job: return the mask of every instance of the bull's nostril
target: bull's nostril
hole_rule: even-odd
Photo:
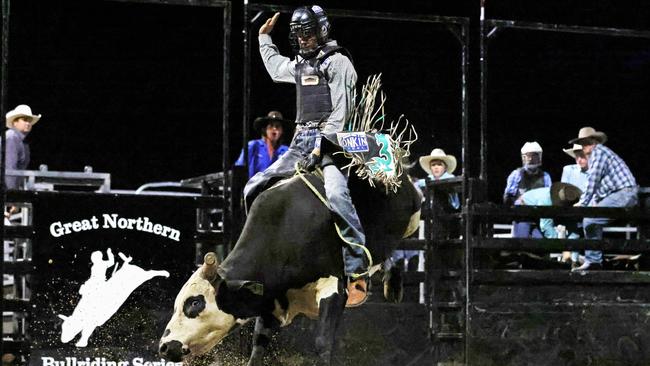
[[[159,350],[159,354],[164,358],[170,361],[174,362],[178,362],[182,361],[182,356],[186,354],[185,352],[185,348],[182,343],[176,340],[171,340],[173,341],[166,342],[160,345]]]
[[[182,354],[184,355],[188,355],[190,352],[189,348],[185,347],[182,350]]]

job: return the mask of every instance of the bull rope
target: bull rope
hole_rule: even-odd
[[[334,224],[337,233],[343,242],[350,246],[354,246],[358,247],[362,249],[367,258],[369,263],[367,267],[367,270],[360,274],[351,274],[350,276],[353,280],[363,276],[371,276],[370,270],[373,266],[373,261],[372,256],[369,250],[363,245],[349,241],[344,238],[338,225],[335,221]],[[297,161],[294,166],[296,171],[295,175],[299,177],[303,182],[319,199],[331,212],[332,210],[328,201],[320,193],[308,180],[302,172]],[[322,174],[319,168],[317,168],[318,171]]]

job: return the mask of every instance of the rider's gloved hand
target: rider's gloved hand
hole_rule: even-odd
[[[321,163],[322,157],[320,153],[320,149],[319,148],[315,148],[310,154],[303,159],[300,165],[301,169],[305,170],[306,171],[310,171],[314,170],[317,165]]]

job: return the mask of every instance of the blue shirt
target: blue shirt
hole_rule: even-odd
[[[543,187],[530,190],[523,193],[519,199],[524,205],[535,206],[551,206],[552,204],[550,192],[550,187]],[[540,218],[539,226],[545,238],[557,238],[557,233],[554,227],[554,223],[553,219],[547,218]]]
[[[523,203],[516,202],[516,204],[522,204],[532,206],[551,206],[552,203],[550,191],[550,187],[543,187],[530,190],[524,193],[519,200]],[[555,229],[554,220],[550,218],[540,218],[539,226],[545,238],[557,238],[557,232]],[[575,233],[568,233],[570,234],[566,237],[570,239],[575,239],[579,238],[579,235]]]
[[[248,177],[250,178],[258,172],[264,171],[267,168],[273,163],[278,160],[278,158],[288,150],[288,146],[284,145],[281,145],[274,151],[273,156],[269,156],[268,149],[265,140],[263,138],[255,140],[248,141]],[[244,151],[242,150],[239,157],[235,163],[235,166],[244,166]]]
[[[592,199],[599,201],[616,191],[625,188],[637,187],[636,181],[630,170],[624,161],[615,153],[607,147],[601,144],[597,144],[592,151],[588,161],[589,168],[588,173],[589,177],[588,181],[588,185],[581,198],[580,202],[582,206],[588,206]]]
[[[572,164],[564,166],[561,178],[561,182],[571,184],[579,188],[582,192],[586,191],[588,184],[588,176],[587,171],[582,171],[580,167],[576,164]]]
[[[23,170],[27,169],[30,159],[30,149],[28,144],[24,140],[26,135],[13,128],[6,131],[6,153],[5,166],[7,170]],[[15,177],[5,176],[6,189],[17,189],[18,188],[19,177]]]
[[[513,170],[507,179],[507,184],[504,193],[504,202],[506,197],[512,197],[516,199],[527,190],[526,187],[519,187],[522,179],[522,172],[523,168],[519,168],[514,170]],[[544,187],[550,187],[552,183],[550,175],[544,171],[543,174],[543,181]]]
[[[455,209],[460,209],[460,201],[459,197],[457,193],[449,193],[449,205]],[[436,179],[433,175],[429,174],[427,178],[433,181],[452,178],[456,177],[452,174],[445,171],[440,178]],[[426,179],[420,179],[416,181],[416,186],[422,189],[426,188]]]

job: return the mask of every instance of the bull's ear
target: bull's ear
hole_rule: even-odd
[[[64,315],[60,314],[56,315],[61,319],[65,321],[66,319],[67,321],[68,317]]]
[[[218,262],[216,253],[212,252],[208,252],[204,257],[204,262],[201,268],[201,276],[205,279],[212,283],[213,283],[220,279],[217,270],[218,266]]]

